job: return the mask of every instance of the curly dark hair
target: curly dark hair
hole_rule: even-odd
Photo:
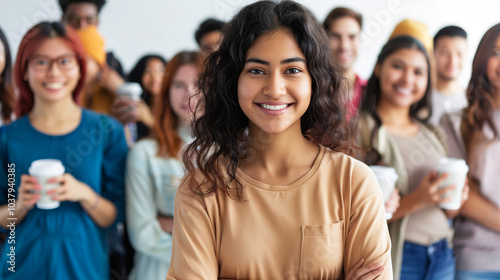
[[[276,30],[284,30],[294,38],[305,57],[312,82],[311,103],[301,119],[301,129],[304,136],[312,142],[346,154],[353,154],[353,134],[355,127],[355,121],[347,121],[345,108],[347,91],[347,83],[340,69],[336,68],[331,59],[327,35],[322,27],[308,10],[301,5],[292,1],[284,1],[277,3],[270,1],[260,1],[245,7],[229,22],[224,31],[220,49],[209,56],[207,67],[200,80],[201,98],[196,111],[197,119],[193,124],[194,141],[187,148],[184,154],[184,162],[189,172],[193,174],[196,168],[200,170],[206,179],[202,183],[207,189],[193,182],[192,189],[196,194],[209,195],[219,189],[223,190],[232,198],[242,200],[242,185],[235,177],[238,163],[247,156],[243,147],[248,138],[246,131],[250,122],[238,104],[238,78],[244,67],[247,52],[257,39]],[[229,177],[225,179],[218,169],[218,159],[228,160],[227,172]],[[230,183],[236,181],[236,188],[231,189]]]
[[[225,22],[212,18],[208,18],[201,23],[195,33],[195,40],[199,46],[201,42],[201,38],[206,34],[215,31],[222,31],[223,28],[225,24]]]
[[[73,3],[88,3],[95,4],[97,8],[97,9],[99,13],[106,2],[106,0],[58,0],[59,4],[64,15],[69,5]]]
[[[381,65],[388,56],[401,49],[415,49],[423,53],[426,59],[426,63],[428,68],[427,75],[428,82],[423,98],[410,106],[410,117],[419,120],[425,124],[429,118],[432,112],[431,97],[431,91],[432,87],[431,82],[431,76],[429,56],[424,46],[418,40],[413,37],[404,35],[396,37],[388,41],[383,47],[377,59],[376,65]],[[380,79],[373,72],[370,78],[369,78],[364,96],[361,103],[361,111],[371,116],[375,121],[376,125],[372,131],[370,139],[374,139],[379,129],[382,124],[381,120],[376,111],[376,107],[381,96]],[[367,155],[367,158],[373,159],[366,163],[368,164],[375,164],[380,159],[380,155]],[[377,153],[373,149],[369,151]],[[425,111],[427,112],[424,114],[420,114]]]

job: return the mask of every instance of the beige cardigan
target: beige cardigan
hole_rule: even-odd
[[[409,193],[407,180],[408,176],[402,156],[396,144],[388,135],[387,131],[383,125],[379,128],[374,140],[370,141],[372,131],[376,124],[375,120],[369,114],[361,113],[360,120],[359,140],[362,148],[366,149],[375,148],[381,156],[384,163],[395,168],[399,178],[397,182],[397,186],[401,195],[403,196]],[[393,268],[393,275],[395,280],[400,278],[402,259],[403,247],[406,227],[408,220],[408,215],[406,217],[388,224],[392,243],[392,249],[391,253]],[[438,150],[446,155],[446,142],[444,134],[439,130],[424,124],[416,120],[414,120],[419,126],[422,132],[434,146]]]

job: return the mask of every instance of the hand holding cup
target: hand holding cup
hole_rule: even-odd
[[[69,173],[64,173],[66,174],[49,179],[49,183],[55,183],[59,185],[59,187],[55,188],[46,193],[51,196],[54,201],[67,201],[78,202],[87,201],[92,202],[95,198],[95,192],[86,184],[81,182],[76,179]]]
[[[20,185],[18,190],[19,194],[16,204],[18,209],[25,210],[29,210],[33,208],[33,207],[40,198],[41,197],[40,193],[42,188],[38,183],[37,177],[30,176],[25,174],[21,176],[21,180]]]
[[[37,207],[40,209],[53,209],[59,207],[59,202],[52,199],[48,194],[49,191],[58,187],[58,184],[54,182],[50,182],[50,178],[64,174],[65,169],[60,160],[54,159],[42,159],[40,160],[33,161],[29,169],[29,173],[31,176],[24,177],[25,188],[26,188],[30,191],[34,191],[39,194],[38,200],[36,202]],[[34,179],[38,185],[37,189],[33,188],[28,184],[34,182]],[[27,203],[26,206],[28,206],[32,203]]]
[[[108,67],[104,67],[101,72],[99,78],[100,82],[104,87],[112,92],[116,92],[119,87],[122,86],[125,82],[123,78],[113,69]]]
[[[440,183],[444,181],[448,177],[448,173],[439,174],[435,171],[430,171],[421,181],[418,186],[412,194],[415,196],[415,200],[424,207],[438,204],[447,202],[451,199],[445,196],[446,192],[453,190],[456,186],[449,186],[445,188],[439,189],[438,187]]]
[[[133,100],[126,98],[119,97],[115,99],[111,105],[111,115],[123,124],[131,123],[136,121],[138,112],[137,111],[137,102]]]
[[[390,195],[389,199],[385,203],[385,209],[386,213],[395,213],[400,204],[400,198],[401,198],[397,189],[394,189]]]
[[[398,177],[396,170],[392,167],[374,165],[370,167],[376,176],[378,182],[383,194],[385,206],[386,214],[386,219],[388,220],[392,219],[393,214],[399,206],[399,195],[396,189],[396,184]]]
[[[121,122],[125,124],[136,121],[138,114],[137,109],[141,94],[142,94],[142,88],[139,83],[128,82],[130,83],[125,83],[118,87],[116,91],[118,98],[113,102],[112,107],[112,114]]]
[[[463,202],[463,196],[464,188],[466,185],[466,177],[469,169],[465,161],[461,159],[449,158],[442,158],[439,163],[437,170],[438,174],[448,174],[447,178],[439,184],[438,189],[442,190],[447,188],[453,185],[454,188],[444,193],[444,197],[449,198],[448,200],[439,203],[439,207],[443,209],[456,210],[460,208]]]

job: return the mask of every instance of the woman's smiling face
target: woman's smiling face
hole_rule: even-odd
[[[196,95],[198,89],[197,85],[198,71],[195,65],[191,64],[187,64],[180,67],[177,71],[172,81],[169,94],[169,100],[173,111],[179,118],[183,124],[187,124],[191,122],[193,113],[197,103],[198,99]]]
[[[278,30],[262,36],[256,40],[247,52],[245,64],[238,81],[238,101],[242,110],[249,120],[249,128],[257,128],[267,133],[280,133],[292,127],[300,129],[300,119],[308,108],[311,100],[312,84],[305,57],[294,38],[288,33],[282,30]]]
[[[486,72],[489,81],[496,92],[497,93],[496,98],[500,98],[500,36],[499,36],[496,41],[489,59],[488,60]]]
[[[401,48],[388,56],[381,64],[376,66],[375,73],[380,79],[381,99],[392,105],[400,107],[409,107],[419,101],[424,97],[428,83],[428,68],[425,55],[420,51],[416,49]]]
[[[34,94],[35,100],[43,100],[49,102],[54,102],[66,98],[72,98],[72,93],[75,89],[81,77],[79,63],[75,53],[62,38],[51,38],[43,41],[34,53],[30,56],[25,76]]]

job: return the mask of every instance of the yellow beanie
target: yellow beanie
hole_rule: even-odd
[[[405,35],[413,37],[421,42],[426,49],[429,54],[431,54],[433,50],[433,39],[429,34],[428,29],[426,25],[420,22],[410,19],[406,19],[397,24],[389,39],[399,36]]]
[[[87,55],[96,61],[100,66],[104,66],[106,63],[106,59],[105,42],[99,33],[95,26],[90,26],[83,29],[78,30],[77,32],[83,44],[84,49]]]

